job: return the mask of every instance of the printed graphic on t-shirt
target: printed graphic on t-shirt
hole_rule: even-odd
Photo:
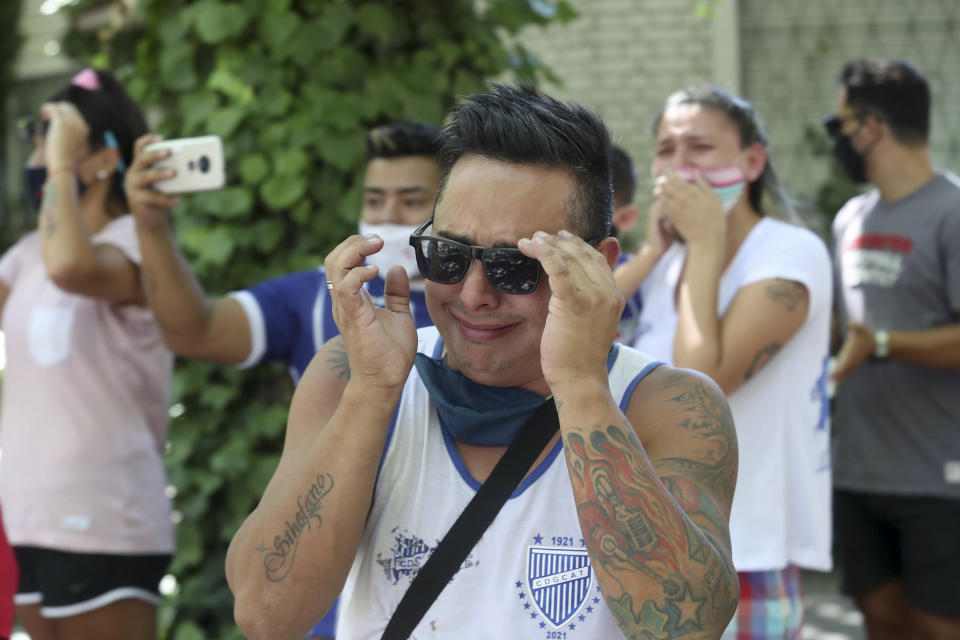
[[[829,355],[826,355],[822,362],[821,373],[810,392],[810,402],[818,403],[820,408],[818,415],[818,420],[815,426],[815,432],[819,437],[821,448],[818,457],[816,472],[823,472],[831,470],[831,464],[829,444],[829,416],[830,412],[829,395]]]
[[[385,577],[391,585],[397,585],[402,577],[411,583],[437,547],[439,540],[432,547],[422,539],[397,526],[390,530],[394,537],[393,544],[386,553],[377,552],[376,562],[383,569]],[[479,565],[479,561],[470,552],[457,572]]]
[[[546,536],[538,532],[533,538],[533,544],[526,546],[525,576],[514,583],[518,604],[529,617],[531,624],[544,631],[546,639],[562,640],[568,637],[575,638],[576,629],[587,621],[601,604],[602,594],[594,583],[591,563],[583,538],[578,536]]]
[[[890,288],[895,285],[902,271],[904,259],[911,249],[913,242],[910,238],[888,234],[865,233],[845,243],[842,256],[844,277],[850,287],[857,287],[868,285]]]

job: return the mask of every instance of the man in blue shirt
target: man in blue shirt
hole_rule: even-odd
[[[136,154],[126,181],[126,193],[135,219],[141,250],[144,287],[168,348],[183,357],[247,367],[267,361],[286,361],[295,385],[319,347],[339,333],[332,315],[326,275],[323,268],[283,275],[221,297],[209,298],[176,245],[168,220],[168,211],[178,200],[153,190],[152,184],[170,176],[150,167],[167,152],[143,153],[144,146],[161,138],[147,135],[137,141]],[[384,278],[390,265],[401,264],[411,279],[411,311],[417,327],[431,325],[424,297],[424,287],[408,236],[430,216],[441,174],[436,159],[437,126],[418,123],[404,123],[375,128],[367,136],[367,163],[359,228],[360,234],[375,234],[383,240],[383,247],[366,261],[379,267],[379,275],[366,286],[374,304],[383,305]],[[333,637],[336,607],[311,631],[311,638]]]

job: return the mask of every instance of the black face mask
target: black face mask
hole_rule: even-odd
[[[27,195],[36,212],[40,211],[42,204],[45,184],[47,179],[47,169],[43,166],[36,167],[25,167],[25,174]],[[86,189],[86,185],[78,177],[77,181],[78,193],[78,197],[82,197]]]
[[[43,195],[43,189],[47,174],[46,167],[40,166],[38,167],[26,167],[25,171],[26,183],[25,182],[27,196],[35,211],[39,212],[41,206]]]
[[[859,184],[863,184],[867,182],[866,169],[866,162],[864,156],[855,149],[849,136],[840,134],[834,137],[833,153],[837,160],[848,177],[853,182]]]

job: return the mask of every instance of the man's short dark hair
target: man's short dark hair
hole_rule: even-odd
[[[614,207],[620,207],[633,203],[637,181],[637,175],[631,158],[627,152],[619,146],[614,144],[611,148],[610,162]]]
[[[917,68],[905,61],[892,59],[861,59],[846,63],[840,75],[840,82],[845,88],[847,105],[856,112],[874,115],[886,123],[897,140],[903,144],[912,146],[926,144],[929,136],[931,100],[929,86],[925,77]]]
[[[462,156],[472,154],[503,162],[521,165],[534,165],[565,170],[575,177],[576,187],[568,207],[571,230],[587,240],[609,236],[613,204],[610,171],[610,136],[601,118],[594,112],[580,105],[564,103],[538,92],[533,87],[514,87],[493,83],[489,91],[468,96],[452,112],[441,133],[440,166],[443,176],[438,190],[437,203],[441,199],[446,182],[454,165]]]
[[[377,158],[383,158],[387,159],[411,156],[425,156],[436,157],[439,147],[439,140],[440,128],[433,124],[414,122],[401,122],[381,126],[373,129],[367,134],[366,143],[366,155],[367,161]]]

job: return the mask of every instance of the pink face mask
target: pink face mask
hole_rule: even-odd
[[[738,166],[732,164],[730,167],[713,170],[706,170],[691,166],[677,167],[672,170],[677,176],[691,183],[695,183],[695,178],[698,172],[704,175],[706,179],[720,198],[725,212],[729,213],[740,197],[745,187],[744,177]]]

